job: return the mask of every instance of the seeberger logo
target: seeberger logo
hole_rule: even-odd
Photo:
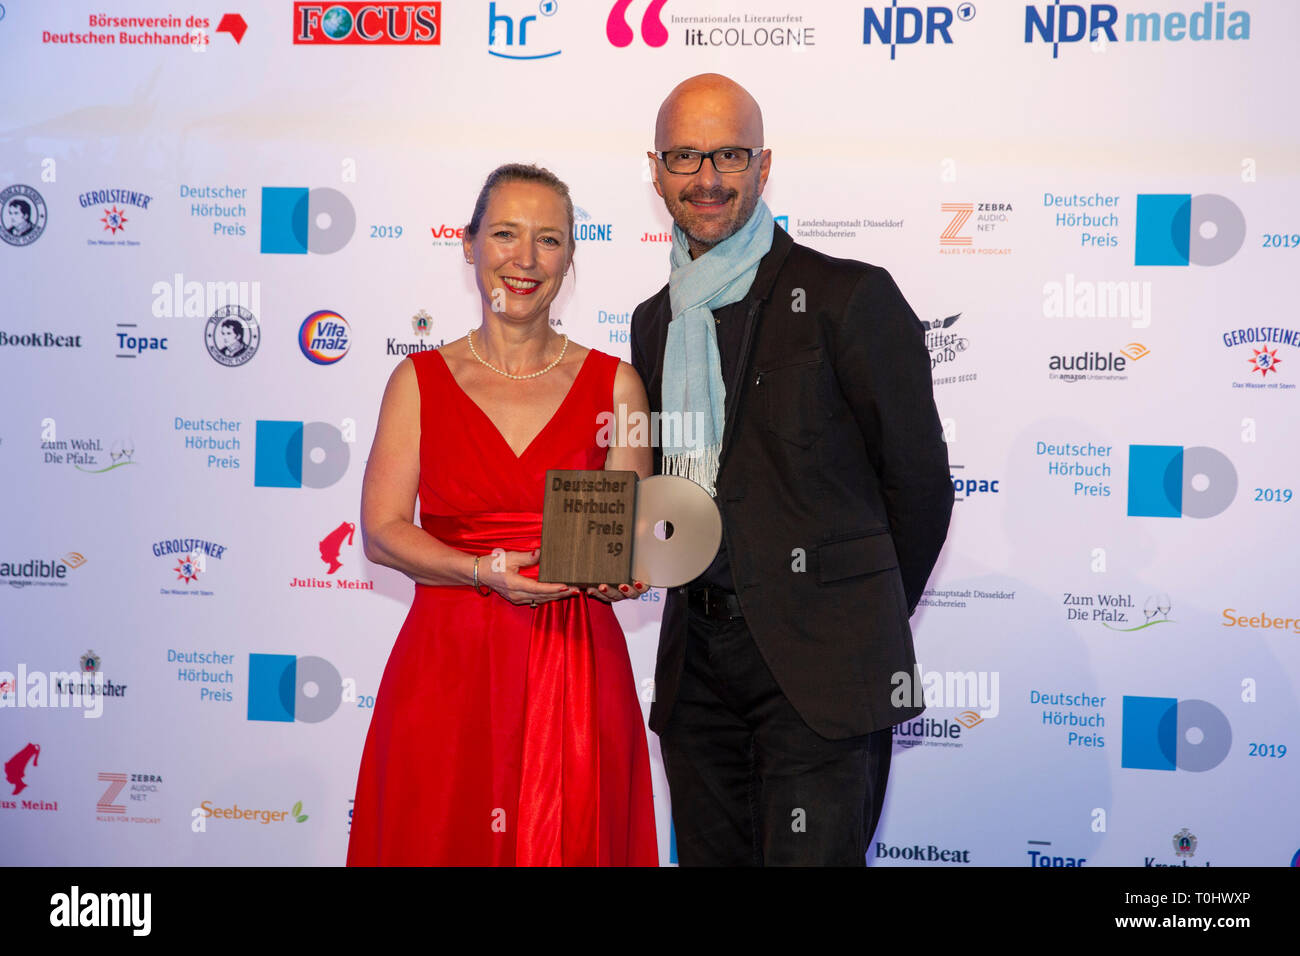
[[[309,817],[302,812],[303,808],[302,801],[298,801],[288,810],[275,810],[240,808],[237,803],[227,807],[215,806],[211,800],[204,800],[196,814],[201,813],[203,822],[210,818],[232,820],[265,824],[284,822],[290,819],[298,823],[306,822]]]
[[[1147,517],[1180,517],[1209,518],[1225,512],[1235,498],[1238,485],[1237,473],[1231,461],[1221,451],[1205,446],[1194,447],[1146,445],[1129,445],[1128,515]]]
[[[1158,42],[1244,40],[1250,38],[1250,15],[1247,11],[1227,10],[1224,0],[1206,3],[1190,14],[1180,11],[1166,12],[1126,13],[1124,21],[1124,42]],[[1036,40],[1051,44],[1054,58],[1058,58],[1060,44],[1078,42],[1087,38],[1097,50],[1108,42],[1120,42],[1116,28],[1119,15],[1115,5],[1106,3],[1064,4],[1057,0],[1040,10],[1038,5],[1025,5],[1024,43],[1032,43]]]
[[[378,3],[343,0],[335,3],[299,2],[294,3],[294,44],[385,45],[441,45],[441,3]]]
[[[1227,608],[1222,611],[1223,622],[1221,626],[1264,630],[1289,631],[1296,634],[1300,634],[1300,618],[1286,617],[1273,617],[1265,612],[1253,612],[1245,615],[1234,608]]]

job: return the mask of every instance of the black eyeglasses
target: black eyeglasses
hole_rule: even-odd
[[[708,152],[686,149],[660,151],[655,154],[664,162],[668,172],[676,174],[694,174],[700,170],[705,159],[709,159],[718,173],[733,173],[745,171],[749,167],[752,157],[756,154],[762,152],[763,148],[747,148],[731,146],[719,148]]]

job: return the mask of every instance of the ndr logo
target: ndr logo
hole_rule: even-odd
[[[332,254],[347,245],[355,231],[356,215],[353,206],[342,192],[328,187],[310,189],[304,188],[262,187],[261,242],[260,251],[265,254]]]
[[[1234,256],[1246,240],[1246,224],[1243,213],[1237,205],[1220,194],[1139,194],[1137,198],[1136,219],[1135,266],[1186,266],[1192,263],[1203,266],[1219,265]]]
[[[344,422],[347,432],[326,422],[262,420],[256,421],[255,487],[324,488],[336,483],[346,472],[350,458],[348,442],[354,438],[352,422],[349,418]]]
[[[1233,739],[1230,724],[1220,709],[1204,700],[1124,696],[1123,701],[1123,720],[1121,766],[1132,769],[1206,771],[1217,767],[1227,756]]]
[[[338,710],[343,698],[343,681],[337,669],[326,659],[314,656],[295,657],[291,655],[249,654],[248,720],[287,722],[301,721],[314,723],[324,721]]]
[[[1205,446],[1192,447],[1147,445],[1129,445],[1128,516],[1210,518],[1225,511],[1235,498],[1238,485],[1237,473],[1231,461],[1221,451]]]
[[[1224,0],[1204,3],[1202,8],[1189,14],[1180,11],[1164,12],[1126,13],[1124,27],[1126,42],[1240,40],[1250,38],[1250,13],[1243,11],[1226,12]],[[1052,45],[1054,58],[1058,58],[1059,44],[1077,42],[1086,38],[1093,43],[1118,42],[1119,38],[1115,28],[1118,20],[1118,10],[1114,4],[1064,4],[1057,0],[1040,12],[1036,5],[1025,5],[1024,43],[1032,43],[1037,38]]]
[[[863,44],[870,45],[874,34],[879,43],[890,45],[890,60],[896,59],[896,45],[908,45],[923,42],[928,45],[934,44],[937,36],[945,44],[953,44],[949,29],[955,17],[963,22],[973,19],[976,11],[973,3],[961,3],[954,9],[944,6],[931,6],[923,8],[908,6],[899,7],[896,0],[892,0],[890,6],[879,12],[871,7],[864,8]]]
[[[563,51],[557,48],[541,52],[541,48],[549,48],[550,44],[535,42],[529,45],[528,29],[532,23],[534,38],[538,29],[538,14],[545,18],[553,17],[558,11],[558,3],[554,0],[543,0],[535,5],[539,13],[520,16],[498,13],[496,1],[489,4],[488,19],[488,53],[494,56],[518,60],[539,59],[557,56]],[[512,6],[530,8],[534,5],[531,1],[526,3],[517,3]]]

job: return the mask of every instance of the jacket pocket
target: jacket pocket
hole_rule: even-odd
[[[803,448],[810,448],[824,430],[826,412],[821,398],[823,391],[821,379],[825,373],[822,352],[817,349],[794,354],[778,362],[756,370],[753,382],[755,390],[761,396],[765,427],[783,440]]]
[[[899,567],[893,540],[886,527],[870,532],[841,535],[817,545],[817,573],[819,583],[823,584],[876,573]]]

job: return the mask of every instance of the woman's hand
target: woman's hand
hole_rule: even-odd
[[[631,598],[637,598],[648,590],[649,586],[639,581],[629,584],[611,585],[605,584],[589,587],[585,590],[587,594],[608,603]]]
[[[518,573],[520,568],[536,565],[540,557],[540,550],[528,552],[498,551],[480,558],[478,564],[478,579],[482,584],[486,584],[508,601],[517,605],[535,605],[576,595],[578,590],[565,584],[551,583],[542,583]]]

